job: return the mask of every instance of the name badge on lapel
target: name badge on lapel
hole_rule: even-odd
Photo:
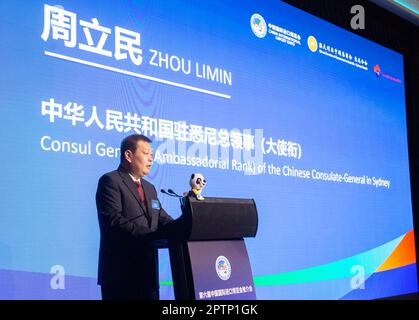
[[[151,205],[152,209],[161,209],[160,204],[161,203],[157,200],[151,200]]]

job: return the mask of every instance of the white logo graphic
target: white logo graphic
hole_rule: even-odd
[[[55,265],[51,267],[50,272],[50,273],[54,275],[52,277],[50,280],[50,285],[51,289],[55,290],[60,289],[62,290],[65,289],[65,270],[63,266],[61,265]]]
[[[350,274],[355,274],[351,279],[350,286],[351,284],[351,289],[365,289],[365,280],[366,282],[365,275],[365,270],[363,266],[361,265],[353,265],[350,271],[352,273]]]
[[[267,32],[267,27],[266,23],[264,19],[261,15],[257,14],[253,14],[251,17],[250,22],[253,33],[258,37],[261,38],[265,37],[265,36]]]
[[[231,266],[229,260],[224,256],[219,256],[216,260],[215,266],[216,270],[217,273],[221,280],[227,280],[230,278],[231,274]]]

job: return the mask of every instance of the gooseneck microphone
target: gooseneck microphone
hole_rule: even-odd
[[[184,201],[183,197],[174,192],[172,189],[168,189],[167,191],[163,189],[161,189],[161,192],[172,197],[180,198],[179,199],[181,206],[182,210],[184,205]]]
[[[170,196],[174,197],[176,196],[163,189],[160,190],[160,191],[165,194]]]
[[[181,198],[183,197],[179,195],[171,189],[166,190],[169,192],[167,193],[169,193],[180,198]]]

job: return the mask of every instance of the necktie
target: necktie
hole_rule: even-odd
[[[137,185],[137,190],[139,194],[140,200],[143,205],[146,206],[145,199],[145,197],[143,189],[141,183],[139,181],[135,181],[136,187]]]

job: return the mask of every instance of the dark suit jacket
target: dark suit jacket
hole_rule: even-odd
[[[96,195],[96,200],[100,230],[100,245],[98,275],[98,284],[102,285],[123,287],[128,286],[140,286],[145,288],[158,289],[158,253],[156,248],[150,246],[151,241],[164,237],[164,234],[159,234],[160,228],[173,220],[161,206],[154,186],[145,180],[141,179],[147,205],[147,209],[141,204],[136,185],[125,169],[121,165],[117,170],[106,174],[100,178]]]

